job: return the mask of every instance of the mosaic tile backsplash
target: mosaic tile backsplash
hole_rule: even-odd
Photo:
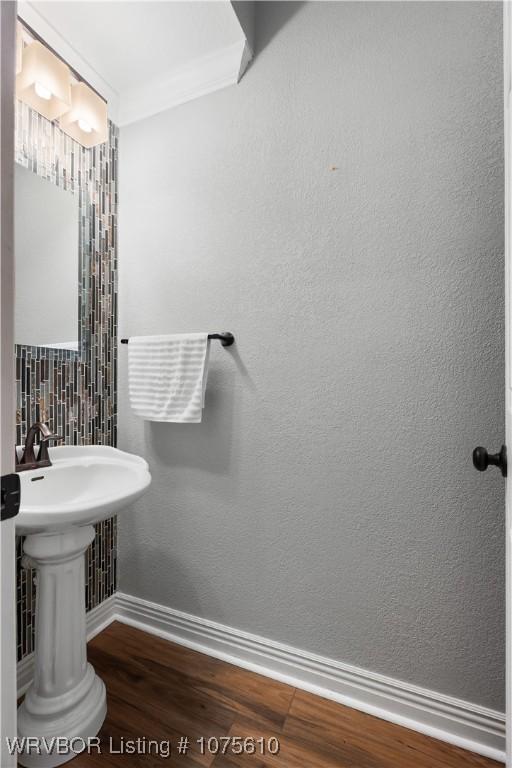
[[[110,122],[108,142],[87,150],[62,132],[60,128],[18,101],[16,111],[15,138],[15,160],[26,168],[79,196],[79,246],[78,289],[79,351],[22,346],[16,346],[17,424],[17,445],[23,444],[28,427],[35,421],[44,421],[69,444],[100,444],[116,446],[117,436],[117,187],[118,129]],[[97,534],[86,555],[86,606],[89,611],[116,591],[116,558],[117,524],[114,518],[96,525]],[[34,650],[35,585],[33,572],[21,567],[22,543],[20,538],[17,543],[18,563],[17,610],[18,632],[18,661]],[[41,264],[41,281],[58,279],[57,275],[45,274]]]

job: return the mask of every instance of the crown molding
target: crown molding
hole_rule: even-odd
[[[253,52],[247,40],[245,40],[239,68],[238,81],[239,82],[245,73],[249,66],[253,58]]]
[[[151,80],[143,86],[121,93],[118,120],[119,126],[125,126],[199,97],[238,83],[252,56],[245,39],[243,38],[235,43],[195,60],[181,70],[173,71],[157,79]]]

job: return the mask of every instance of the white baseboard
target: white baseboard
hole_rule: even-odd
[[[130,595],[116,593],[116,619],[120,621],[215,657],[395,723],[499,761],[505,762],[505,718],[503,713],[495,711],[301,650],[211,621],[190,615]]]
[[[88,637],[93,636],[114,620],[124,623],[209,655],[340,703],[496,760],[505,762],[505,717],[502,713],[305,651],[119,592],[88,615]],[[18,680],[27,686],[29,673],[24,671],[25,659],[18,666]]]
[[[115,615],[116,595],[113,595],[101,603],[86,614],[86,622],[87,640],[90,640],[98,634],[115,620]],[[32,680],[34,672],[34,654],[32,653],[20,660],[17,665],[17,692],[18,698],[25,693]]]

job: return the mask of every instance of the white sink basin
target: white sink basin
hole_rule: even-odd
[[[89,739],[98,733],[106,715],[106,694],[104,684],[87,661],[85,610],[85,553],[95,536],[93,524],[115,514],[144,493],[151,481],[147,463],[142,458],[105,446],[63,446],[49,449],[51,467],[19,472],[21,487],[21,508],[16,520],[17,533],[24,534],[24,564],[37,570],[35,674],[33,681],[18,711],[18,736],[39,738],[39,749],[27,744],[17,762],[27,768],[56,768],[74,757],[73,750],[56,751],[47,745],[59,743],[54,737],[66,737],[72,745],[76,739]]]
[[[45,468],[20,472],[21,490],[21,509],[16,519],[16,529],[19,534],[47,533],[65,530],[75,525],[81,526],[101,521],[117,513],[143,493],[151,481],[148,465],[144,459],[107,446],[61,446],[48,449],[52,466]]]

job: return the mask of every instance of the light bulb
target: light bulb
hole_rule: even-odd
[[[90,133],[92,132],[92,128],[90,124],[86,121],[83,119],[78,119],[78,125],[80,129],[86,133]]]
[[[35,82],[34,88],[36,95],[45,100],[50,100],[52,96],[52,92],[44,86],[39,82]]]
[[[83,82],[76,82],[71,89],[71,109],[60,117],[60,126],[65,133],[86,148],[94,147],[108,140],[108,119],[107,104],[99,95]]]

